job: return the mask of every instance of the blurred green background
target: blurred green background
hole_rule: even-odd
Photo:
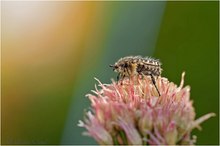
[[[90,102],[85,96],[97,83],[93,77],[98,77],[102,83],[110,83],[111,78],[116,78],[116,74],[107,66],[121,57],[132,55],[152,56],[161,60],[164,71],[162,75],[179,85],[182,71],[186,71],[185,85],[191,85],[191,98],[194,102],[197,118],[209,112],[214,112],[217,116],[207,121],[202,124],[203,131],[194,130],[193,133],[197,135],[197,144],[219,144],[219,66],[218,62],[219,56],[219,2],[152,2],[148,1],[136,2],[58,2],[9,2],[3,1],[1,5],[2,30],[1,79],[1,136],[2,144],[96,144],[92,138],[80,135],[85,129],[77,127],[78,120],[83,119],[84,109],[88,109]]]

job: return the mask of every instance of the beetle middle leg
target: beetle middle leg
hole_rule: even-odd
[[[159,95],[160,96],[161,96],[159,91],[156,85],[156,83],[155,79],[152,74],[150,74],[152,81]]]

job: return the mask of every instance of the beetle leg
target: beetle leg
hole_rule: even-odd
[[[150,74],[152,81],[159,95],[160,96],[161,96],[159,91],[156,85],[156,83],[155,79],[152,74]]]
[[[119,79],[120,74],[118,74],[117,77],[117,81],[118,83]]]

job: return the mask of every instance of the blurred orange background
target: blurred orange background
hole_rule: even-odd
[[[94,17],[96,4],[90,3],[75,2],[69,6],[69,2],[3,2],[2,22],[2,86],[2,132],[3,130],[2,139],[3,143],[28,143],[32,141],[44,141],[49,134],[48,142],[58,143],[61,135],[69,103],[74,85],[74,81],[80,68],[81,62],[84,58],[85,49],[84,44],[89,41],[91,33],[91,28],[94,27]],[[101,33],[94,34],[94,37],[100,38]],[[97,49],[92,52],[98,54]],[[94,63],[94,59],[89,63]]]

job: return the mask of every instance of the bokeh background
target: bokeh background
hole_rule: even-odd
[[[2,144],[96,144],[92,138],[82,136],[83,128],[77,127],[78,120],[83,119],[84,109],[88,109],[90,102],[85,96],[98,83],[94,80],[95,76],[105,83],[110,83],[112,78],[116,78],[116,74],[107,66],[121,57],[132,55],[152,56],[160,59],[163,64],[163,75],[179,85],[181,73],[186,71],[185,84],[191,85],[191,98],[194,102],[195,109],[198,117],[210,112],[215,112],[217,116],[202,124],[203,131],[194,130],[194,134],[198,135],[197,144],[219,144],[219,66],[218,62],[219,56],[219,2],[152,2],[148,1],[136,2],[78,2],[74,1],[58,2],[7,2],[3,1],[1,5],[1,37],[2,41],[1,60],[1,134]]]

